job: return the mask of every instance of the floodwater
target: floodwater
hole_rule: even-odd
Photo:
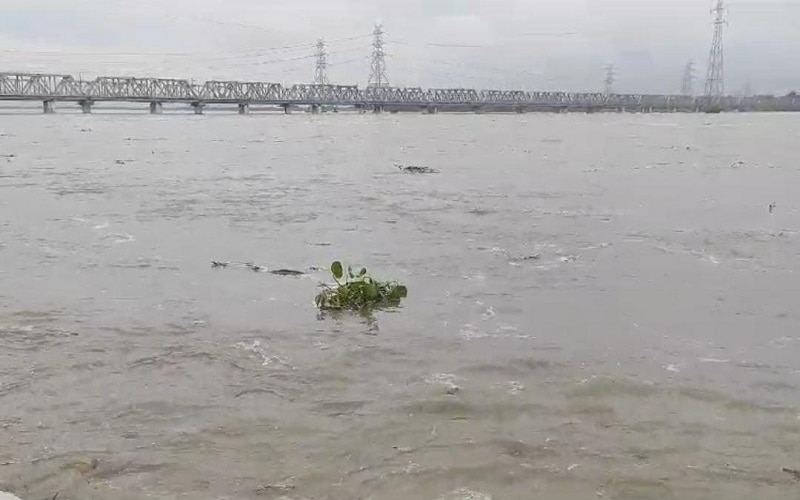
[[[141,499],[751,499],[798,499],[800,480],[782,468],[800,469],[800,196],[800,114],[682,115],[273,115],[159,116],[121,114],[0,116],[0,488],[28,500]],[[411,293],[401,310],[362,316],[319,317],[312,301],[326,266],[337,258],[407,284]],[[300,278],[253,272],[241,266],[211,269],[212,260],[307,270]],[[431,166],[439,173],[411,176],[393,164]]]

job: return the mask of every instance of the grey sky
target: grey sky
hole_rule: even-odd
[[[710,0],[564,0],[552,1],[524,0],[3,0],[0,9],[0,70],[62,72],[91,77],[100,74],[160,75],[196,79],[247,79],[289,83],[310,81],[313,74],[313,42],[320,36],[330,40],[331,78],[334,82],[364,84],[368,75],[369,34],[375,22],[382,21],[388,33],[389,79],[397,85],[492,87],[597,91],[602,88],[603,66],[613,62],[619,70],[618,90],[636,92],[677,92],[683,67],[690,58],[697,62],[696,90],[701,88],[711,36]],[[795,63],[800,52],[800,0],[731,0],[726,31],[726,76],[728,90],[734,94],[749,85],[756,91],[780,93],[800,88],[800,65]]]

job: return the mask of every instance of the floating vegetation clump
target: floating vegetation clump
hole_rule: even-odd
[[[367,269],[362,269],[356,274],[348,267],[346,274],[342,262],[333,262],[330,269],[336,284],[332,285],[323,284],[321,292],[316,296],[316,306],[323,311],[360,311],[398,307],[407,295],[407,288],[393,281],[379,281],[368,275]]]
[[[428,166],[410,165],[407,166],[396,164],[396,168],[403,172],[413,174],[429,174],[438,173],[438,171]]]

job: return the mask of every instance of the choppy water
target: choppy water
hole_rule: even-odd
[[[0,123],[0,487],[28,499],[358,499],[588,499],[786,499],[800,496],[800,483],[782,467],[800,468],[800,280],[799,115],[256,116],[1,116]],[[338,257],[409,285],[410,296],[401,312],[377,314],[374,323],[357,317],[319,319],[312,302],[324,272],[292,279],[235,268],[211,269],[211,259],[302,269],[325,266]],[[393,163],[430,165],[441,173],[415,176],[397,171]]]

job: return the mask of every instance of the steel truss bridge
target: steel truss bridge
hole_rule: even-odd
[[[665,95],[509,91],[505,90],[433,89],[398,87],[369,87],[301,84],[289,86],[264,82],[210,81],[200,84],[178,79],[123,77],[100,77],[90,81],[78,80],[68,75],[16,73],[0,73],[0,101],[41,101],[45,113],[53,112],[55,102],[74,102],[80,105],[84,113],[89,113],[96,102],[136,102],[149,103],[151,113],[161,113],[163,104],[182,103],[192,106],[196,114],[202,114],[204,106],[216,104],[237,105],[240,113],[247,113],[251,105],[277,106],[288,112],[293,108],[304,107],[315,113],[329,108],[352,107],[362,111],[420,111],[435,113],[440,110],[481,112],[504,111],[547,111],[562,112],[577,111],[586,112],[610,110],[627,111],[774,111],[800,111],[800,96],[760,96],[744,98],[726,97],[712,100],[702,97]]]

